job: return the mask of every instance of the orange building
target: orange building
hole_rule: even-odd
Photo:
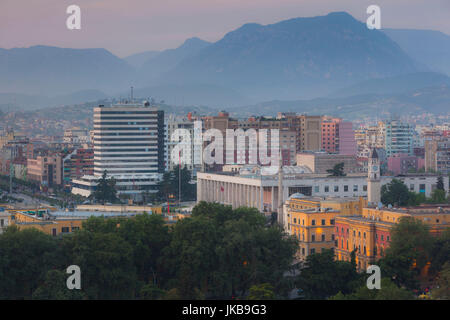
[[[371,264],[383,256],[386,249],[390,243],[390,231],[393,225],[398,222],[403,217],[412,217],[420,220],[430,227],[430,232],[434,235],[438,235],[445,229],[450,227],[450,206],[427,205],[410,208],[362,208],[362,215],[346,216],[340,216],[335,218],[335,228],[334,232],[336,241],[335,254],[337,260],[347,261],[351,260],[351,252],[356,249],[356,263],[359,270],[364,270]]]
[[[334,232],[335,220],[338,216],[353,215],[361,214],[362,208],[367,205],[367,201],[362,198],[334,198],[306,197],[301,194],[293,194],[287,201],[284,207],[287,219],[286,230],[289,234],[294,235],[299,241],[299,249],[297,253],[297,258],[302,261],[310,254],[319,253],[324,249],[331,249],[335,247],[335,236]]]

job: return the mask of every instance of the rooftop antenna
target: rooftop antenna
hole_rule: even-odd
[[[131,102],[135,101],[133,99],[133,86],[131,86]]]

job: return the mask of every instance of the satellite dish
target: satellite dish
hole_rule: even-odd
[[[378,202],[377,208],[378,207],[380,209],[381,209],[383,205],[382,202]]]

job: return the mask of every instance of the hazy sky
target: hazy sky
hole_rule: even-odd
[[[347,11],[360,21],[367,21],[366,9],[368,5],[375,4],[380,5],[382,28],[410,28],[439,30],[450,35],[450,0],[160,0],[0,0],[0,48],[25,47],[37,44],[76,48],[95,48],[102,47],[121,57],[146,50],[158,50],[176,47],[188,38],[196,36],[209,41],[217,41],[228,32],[239,27],[244,23],[253,22],[268,24],[290,18],[323,15],[333,11]],[[81,30],[67,30],[66,25],[66,9],[71,3],[81,7]]]

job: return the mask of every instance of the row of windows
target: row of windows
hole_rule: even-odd
[[[363,232],[363,239],[366,239],[366,232]],[[386,238],[386,239],[389,243],[390,240],[390,238],[389,234]],[[353,236],[356,237],[356,230],[353,230]],[[384,241],[384,236],[382,233],[381,237],[381,241]],[[361,233],[359,230],[358,232],[358,236],[360,239],[361,235]],[[375,237],[375,239],[378,240],[378,235],[376,232]],[[336,232],[339,233],[339,229],[340,228],[336,227]],[[341,228],[341,232],[343,235],[344,231],[344,228]],[[347,227],[346,232],[348,234],[349,234],[349,230]]]
[[[94,155],[100,155],[96,153],[115,152],[149,152],[154,151],[155,153],[156,154],[158,150],[157,148],[149,148],[139,147],[141,148],[125,149],[107,149],[103,148],[94,150],[96,151]],[[135,154],[130,154],[128,155],[132,156]]]
[[[92,124],[97,125],[155,125],[158,123],[155,121],[137,122],[127,121],[129,122],[122,122],[114,121],[110,122],[104,121],[100,121],[102,122],[95,122]]]
[[[95,112],[94,114],[96,115],[101,114],[99,115],[116,114],[144,114],[153,115],[158,113],[158,111],[148,111],[150,110],[144,111],[106,111],[100,110],[100,112]]]
[[[154,147],[158,147],[158,144],[154,142],[152,143],[148,142],[150,143],[136,144],[119,144],[121,143],[115,144],[110,144],[112,143],[104,144],[94,144],[94,147],[98,148],[105,147],[120,147],[124,146],[133,147],[150,147],[148,146]],[[121,150],[126,150],[124,149],[118,149]],[[154,149],[157,150],[157,149],[158,148]]]
[[[157,128],[151,127],[153,128],[147,127],[135,127],[131,128],[127,127],[117,127],[99,128],[95,128],[94,126],[94,130],[100,130],[100,132],[105,131],[118,130],[125,131],[145,131],[154,130]]]
[[[335,220],[334,219],[330,219],[329,225],[333,225],[335,224]],[[316,220],[314,219],[311,220],[311,225],[314,226],[316,225]],[[326,219],[321,219],[321,225],[326,225]],[[295,218],[293,218],[294,224],[297,224],[297,219]],[[302,225],[305,225],[305,221],[306,220],[302,219]],[[298,219],[298,223],[300,223],[300,219]]]
[[[150,173],[157,173],[158,171],[157,169],[153,170],[132,170],[126,169],[126,173],[128,174],[132,174],[137,173],[135,174]],[[103,173],[104,170],[94,170],[95,173],[99,173],[99,174]],[[115,173],[114,171],[113,173]]]
[[[109,154],[107,155],[101,155],[99,156],[104,158],[119,157],[127,157],[131,158],[136,157],[151,157],[151,155],[147,154]],[[97,155],[94,158],[96,161]]]
[[[117,132],[113,133],[107,132],[100,132],[98,133],[94,133],[94,140],[98,140],[95,138],[98,136],[134,136],[150,136],[157,135],[157,133],[155,132],[147,132],[143,133],[137,132],[122,132],[124,133]]]
[[[339,187],[340,186],[336,185],[332,187],[334,192],[339,192]],[[349,187],[348,185],[344,185],[343,187],[343,191],[345,192],[349,192]],[[357,185],[353,185],[353,192],[358,192],[359,188],[359,186]],[[324,186],[324,192],[326,193],[330,192],[330,186]],[[320,191],[320,186],[315,186],[314,192],[319,193]],[[367,185],[363,185],[363,191],[367,191]]]
[[[106,165],[110,163],[123,163],[130,166],[134,164],[135,163],[143,163],[150,164],[148,163],[152,162],[147,159],[138,159],[128,160],[130,159],[124,160],[117,159],[111,160],[97,160],[97,158],[94,162],[94,165],[97,166]]]
[[[96,115],[94,115],[94,120],[98,120],[102,121],[107,120],[151,120],[158,119],[154,116],[150,116],[152,115],[146,116],[116,116],[104,117]]]
[[[115,142],[130,141],[134,141],[145,142],[145,141],[149,142],[153,142],[155,137],[156,136],[152,136],[150,137],[138,138],[134,137],[128,138],[109,138],[95,139],[95,142],[108,142],[112,141]],[[98,144],[93,144],[96,145]]]
[[[363,246],[363,250],[361,252],[361,245],[356,246],[354,243],[353,250],[356,250],[356,253],[361,253],[365,255],[367,255],[367,251],[366,246]],[[378,246],[375,246],[374,249],[374,253],[373,251],[374,256],[377,256],[378,254]],[[381,245],[379,254],[382,256],[384,255],[384,249]],[[341,242],[341,249],[344,249],[344,243],[342,239]],[[347,239],[346,246],[346,250],[349,250],[348,240]],[[338,247],[338,245],[336,242],[336,247]]]

